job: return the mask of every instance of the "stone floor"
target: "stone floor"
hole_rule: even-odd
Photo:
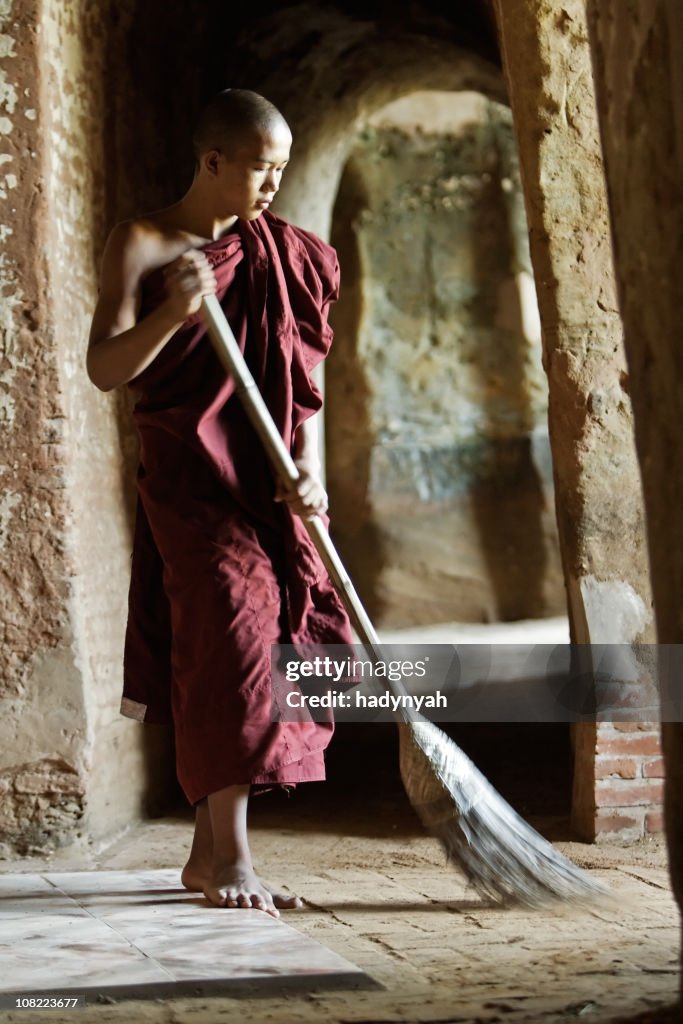
[[[373,980],[375,988],[326,987],[309,980],[294,990],[262,986],[258,995],[237,993],[192,997],[178,990],[170,998],[159,999],[151,987],[146,999],[112,999],[71,1012],[0,1011],[0,1021],[111,1024],[209,1024],[232,1021],[248,1024],[419,1024],[568,1024],[572,1022],[683,1022],[683,1014],[673,1008],[678,988],[679,927],[676,908],[670,891],[663,840],[654,838],[628,848],[584,845],[571,841],[568,824],[571,770],[567,727],[536,724],[532,726],[456,727],[451,732],[504,796],[557,848],[610,886],[614,898],[588,907],[565,905],[533,911],[487,905],[467,886],[457,870],[446,864],[438,842],[425,834],[404,794],[397,771],[397,746],[394,726],[351,725],[340,728],[328,755],[328,782],[301,787],[289,798],[275,791],[251,801],[251,831],[257,866],[267,881],[303,895],[305,908],[284,914],[282,920],[300,935],[302,951],[309,940],[357,968]],[[173,883],[188,848],[193,826],[186,808],[139,825],[104,849],[85,847],[2,864],[3,886],[32,885],[34,876],[97,871],[107,914],[126,913],[117,903],[115,872],[135,872],[136,886],[147,884],[151,919],[163,898],[185,902]],[[384,635],[386,642],[464,643],[501,642],[566,643],[565,620],[547,620],[543,625],[522,623],[500,627],[495,637],[490,627],[445,627]],[[242,933],[251,935],[252,951],[234,955],[247,970],[269,970],[268,948],[253,941],[259,911],[221,911],[189,897],[203,944],[217,957]],[[136,888],[137,918],[146,935],[145,896]],[[11,962],[0,963],[0,988],[11,988]],[[159,871],[167,883],[159,894]],[[40,964],[40,946],[32,954]]]
[[[438,844],[423,832],[385,759],[373,778],[362,764],[365,785],[311,784],[288,798],[278,793],[265,794],[252,802],[252,831],[257,864],[266,880],[298,892],[307,900],[304,909],[283,915],[287,925],[359,967],[379,985],[376,989],[352,991],[314,986],[274,993],[265,987],[260,997],[212,996],[106,1002],[70,1012],[3,1011],[0,1021],[33,1021],[168,1024],[238,1021],[248,1024],[310,1024],[323,1020],[338,1024],[406,1022],[475,1024],[589,1021],[598,1024],[648,1012],[642,1020],[665,1019],[652,1013],[673,1003],[678,985],[678,924],[669,886],[663,844],[656,839],[630,849],[588,846],[568,841],[566,819],[542,814],[530,820],[563,852],[610,885],[615,899],[586,908],[563,906],[541,910],[501,909],[482,902],[444,858]],[[81,849],[4,864],[5,875],[80,871],[169,871],[180,866],[191,836],[191,819],[184,812],[135,827],[104,850]],[[260,911],[222,911],[206,906],[202,943],[214,928],[216,950],[241,915],[258,915]],[[116,896],[103,873],[102,884],[109,905],[116,905]],[[253,949],[253,958],[265,964],[266,950]],[[158,899],[150,882],[150,900]]]
[[[285,987],[306,991],[311,987],[360,988],[373,984],[359,968],[291,926],[264,913],[248,914],[226,910],[226,926],[217,933],[203,896],[183,890],[178,870],[130,870],[5,874],[0,877],[0,1004],[10,1008],[29,998],[82,1000],[87,1004],[109,997],[116,1000],[162,998],[182,994],[260,994],[269,986],[280,992]]]

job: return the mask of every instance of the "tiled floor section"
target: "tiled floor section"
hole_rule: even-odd
[[[263,913],[234,910],[207,911],[207,900],[182,889],[177,870],[70,872],[0,876],[0,991],[5,1006],[13,1005],[7,994],[67,993],[84,996],[89,1004],[100,996],[146,998],[159,998],[165,995],[218,993],[251,994],[281,988],[332,986],[357,988],[374,984],[362,970],[308,936]]]

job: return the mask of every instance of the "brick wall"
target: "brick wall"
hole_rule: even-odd
[[[662,811],[664,768],[661,751],[659,727],[656,723],[601,723],[596,730],[594,773],[594,828],[596,841],[616,840],[625,842],[663,831],[663,815]]]

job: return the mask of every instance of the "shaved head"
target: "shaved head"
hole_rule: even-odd
[[[262,96],[249,90],[239,89],[226,89],[214,96],[201,111],[192,140],[195,158],[199,158],[202,154],[215,149],[223,153],[227,153],[238,144],[258,134],[263,135],[271,133],[276,129],[289,129],[284,117],[273,104]]]

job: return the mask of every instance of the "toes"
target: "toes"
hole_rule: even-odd
[[[278,911],[268,890],[263,890],[262,892],[252,897],[252,906],[256,907],[261,910],[276,918],[280,916]]]
[[[303,901],[297,895],[287,894],[276,892],[271,892],[272,901],[275,907],[283,909],[298,909],[303,907]]]
[[[297,895],[274,893],[257,879],[253,890],[250,884],[228,883],[214,887],[210,886],[204,890],[207,897],[214,905],[228,908],[251,909],[256,909],[266,913],[275,918],[280,917],[279,908],[286,909],[298,908],[304,905]]]
[[[270,896],[267,892],[263,894],[241,892],[235,889],[230,889],[221,894],[223,897],[222,906],[230,908],[249,909],[257,909],[265,912],[274,917],[280,917],[279,912]]]
[[[223,905],[227,907],[234,908],[239,906],[238,900],[239,894],[236,889],[231,888],[226,891],[224,895],[224,901]]]

